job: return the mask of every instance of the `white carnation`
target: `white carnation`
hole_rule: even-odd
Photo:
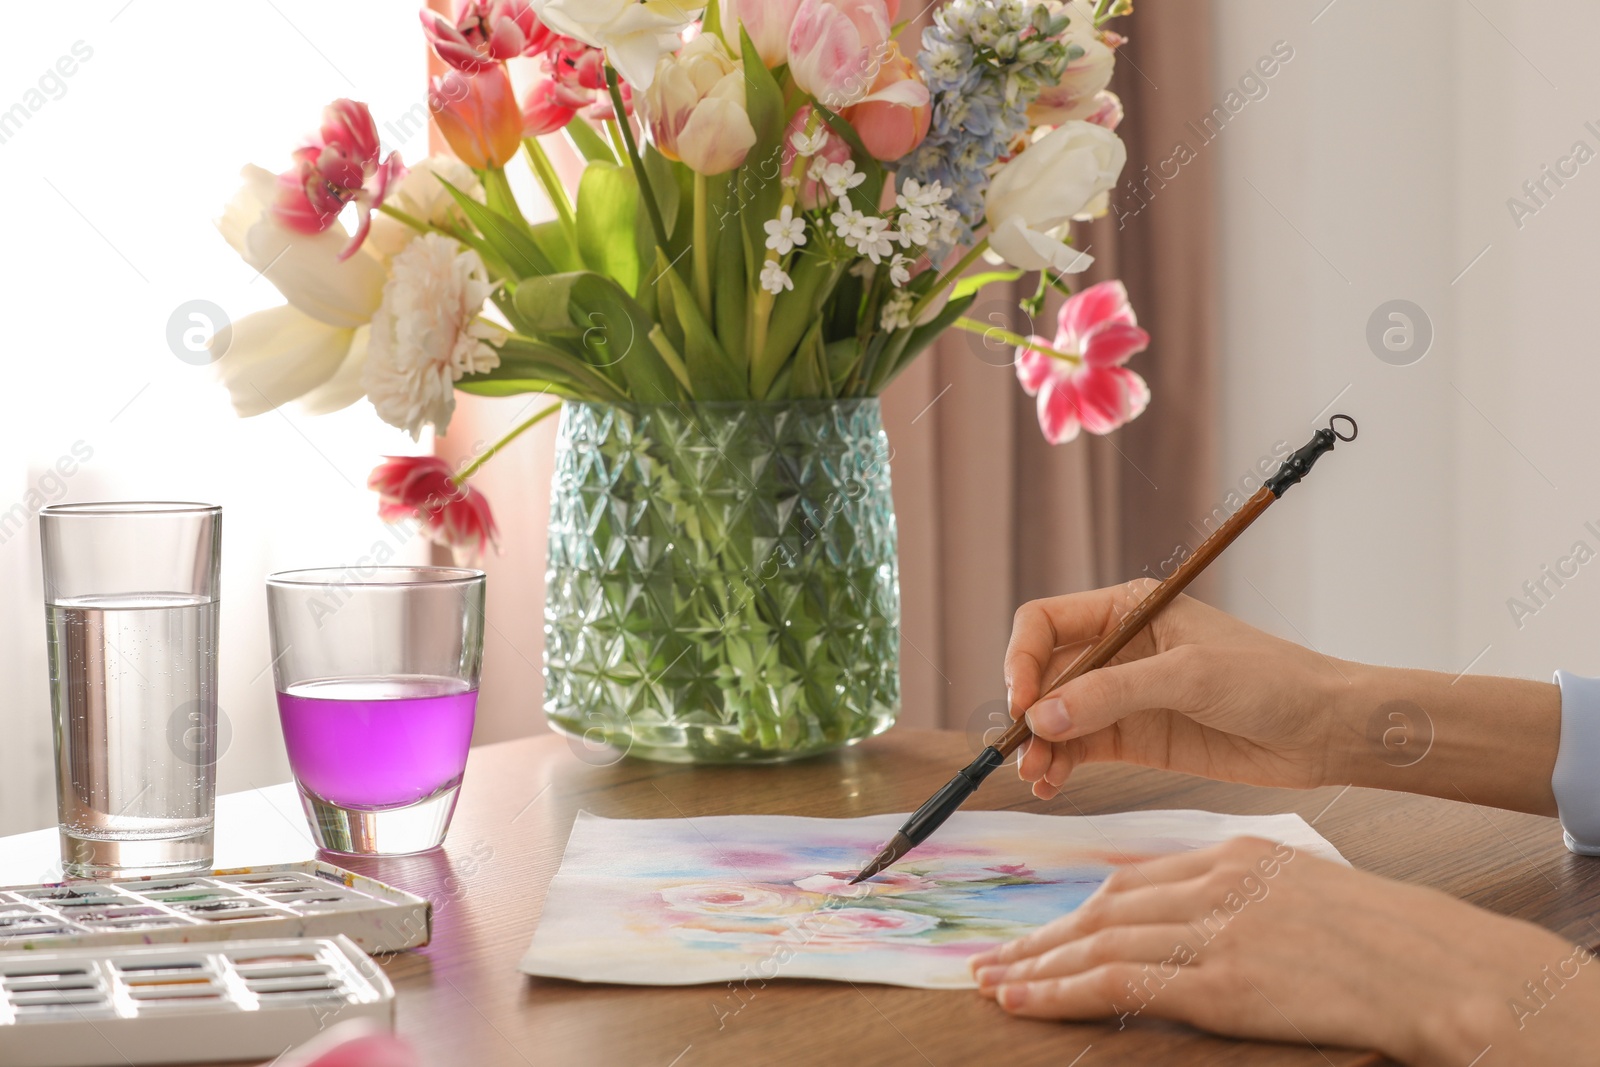
[[[499,356],[491,343],[504,339],[503,331],[478,316],[494,287],[478,254],[444,235],[429,232],[416,239],[394,258],[381,304],[373,319],[362,385],[381,419],[406,430],[417,440],[423,425],[431,422],[441,433],[446,430],[454,408],[454,383],[466,374],[485,372],[499,365]]]

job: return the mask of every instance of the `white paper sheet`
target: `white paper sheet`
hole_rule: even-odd
[[[1211,845],[1240,835],[1261,836],[1325,858],[1344,861],[1299,815],[1237,816],[1190,809],[1066,817],[1003,811],[957,812],[931,839],[870,883],[848,888],[847,881],[905,821],[902,814],[839,820],[759,815],[619,821],[579,812],[558,873],[552,881],[536,935],[519,966],[527,974],[583,981],[662,985],[798,978],[875,982],[925,988],[971,988],[966,958],[1073,909],[1119,864]]]

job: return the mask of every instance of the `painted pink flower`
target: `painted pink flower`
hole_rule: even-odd
[[[667,906],[675,911],[716,915],[736,914],[771,915],[781,911],[786,903],[785,896],[774,890],[760,887],[723,884],[693,884],[668,887],[658,890],[658,895]]]
[[[358,228],[338,258],[347,259],[358,250],[369,232],[372,212],[381,205],[390,186],[406,174],[398,151],[380,162],[380,142],[367,104],[340,98],[325,108],[320,132],[294,153],[294,167],[278,176],[276,198],[272,208],[273,216],[288,229],[311,236],[331,229],[346,206],[355,202],[359,215]]]
[[[498,532],[487,500],[481,492],[455,481],[449,465],[444,459],[433,456],[390,456],[370,474],[367,487],[380,493],[379,515],[385,522],[417,521],[432,542],[463,550],[480,558],[488,547],[496,543]]]
[[[540,54],[550,47],[556,35],[540,22],[528,0],[460,0],[456,7],[454,21],[426,8],[419,12],[426,36],[440,58],[456,69],[468,74],[477,73],[505,60],[519,56]]]
[[[796,887],[809,892],[828,895],[863,896],[872,892],[913,892],[936,888],[938,883],[918,875],[893,870],[880,873],[868,882],[851,886],[850,881],[856,875],[855,871],[831,872],[810,876],[793,883]]]
[[[857,102],[867,95],[877,74],[877,65],[890,36],[891,16],[886,0],[802,0],[795,15],[788,42],[789,70],[797,85],[812,98],[835,111]]]
[[[864,943],[889,938],[916,935],[935,928],[940,920],[935,916],[889,908],[845,907],[811,913],[804,922],[796,925],[796,936],[808,945],[819,946],[833,945],[859,947]]]
[[[1015,368],[1026,393],[1038,396],[1038,416],[1045,438],[1054,445],[1075,439],[1081,428],[1095,434],[1107,434],[1142,414],[1150,400],[1150,391],[1141,376],[1122,366],[1131,356],[1147,348],[1150,337],[1138,324],[1122,282],[1109,280],[1090,287],[1068,298],[1061,308],[1055,342],[1032,338],[1069,358],[1023,346],[1018,349]]]

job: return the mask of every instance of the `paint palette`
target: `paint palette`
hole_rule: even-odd
[[[301,863],[219,871],[207,874],[21,886],[0,888],[0,953],[81,946],[220,941],[260,937],[330,937],[342,934],[368,953],[392,952],[428,944],[431,931],[431,905],[426,900],[318,860]]]
[[[366,1018],[393,1027],[394,990],[377,965],[346,937],[331,938],[283,938],[198,945],[155,945],[108,949],[93,947],[0,954],[0,1062],[12,1067],[86,1067],[111,1063],[136,1065],[272,1059],[336,1022]]]

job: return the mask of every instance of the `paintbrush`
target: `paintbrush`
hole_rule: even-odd
[[[1309,443],[1286,457],[1275,474],[1236,512],[1218,527],[1171,575],[1160,583],[1086,653],[1076,660],[1043,691],[1048,692],[1088,672],[1107,665],[1136,634],[1203,571],[1284,492],[1305,477],[1320,456],[1334,448],[1336,441],[1353,441],[1357,435],[1356,423],[1349,415],[1334,415],[1327,427],[1318,430]],[[851,882],[852,886],[879,873],[929,837],[1031,735],[1025,718],[1020,718],[917,810],[866,867]],[[1334,428],[1342,420],[1349,425],[1348,436]]]

